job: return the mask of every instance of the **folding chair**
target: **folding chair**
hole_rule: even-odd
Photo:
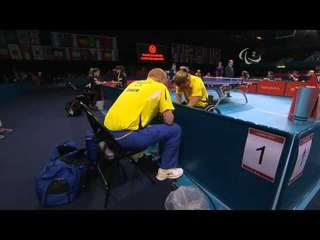
[[[123,159],[128,159],[134,164],[136,168],[138,167],[145,176],[154,184],[156,183],[145,171],[138,163],[138,162],[133,159],[133,155],[140,153],[145,149],[141,149],[136,151],[130,151],[123,148],[114,138],[107,128],[96,118],[87,105],[82,102],[80,102],[84,109],[86,113],[89,122],[97,138],[100,147],[103,145],[107,146],[109,150],[111,150],[114,155],[112,160],[108,160],[112,162],[111,163],[110,176],[106,178],[106,177],[101,169],[101,162],[102,158],[100,158],[97,165],[97,169],[101,177],[106,188],[105,203],[105,208],[109,207],[108,206],[108,202],[111,190],[112,189],[116,171],[121,165],[119,165],[119,161]],[[99,149],[104,152],[106,149]]]
[[[71,82],[67,83],[71,86],[76,93],[75,100],[82,102],[87,105],[92,105],[92,100],[91,102],[92,97],[96,96],[98,93],[99,92],[89,90],[87,89],[80,90],[74,85]]]

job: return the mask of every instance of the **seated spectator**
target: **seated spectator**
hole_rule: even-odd
[[[116,72],[116,77],[117,81],[112,81],[117,83],[116,87],[125,89],[127,85],[126,77],[127,79],[124,67],[121,65],[118,66],[115,66],[117,67],[113,70]]]
[[[201,71],[202,70],[198,69],[195,74],[195,76],[196,76],[202,79],[202,76]]]
[[[272,71],[268,71],[266,78],[269,80],[275,80],[275,79],[274,75]]]
[[[88,90],[92,93],[96,93],[91,95],[91,103],[90,107],[96,109],[95,105],[97,100],[102,100],[104,99],[102,86],[103,84],[100,80],[100,69],[98,68],[91,68],[89,72],[88,79],[89,77],[89,82],[87,85]]]
[[[307,76],[311,76],[316,72],[314,70],[310,70],[307,72]]]
[[[243,70],[242,73],[242,78],[245,80],[249,79],[250,77],[249,73],[247,71]]]
[[[298,80],[298,78],[297,71],[293,71],[292,73],[289,73],[288,81],[292,81],[297,82]]]

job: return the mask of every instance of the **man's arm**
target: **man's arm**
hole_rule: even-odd
[[[104,83],[100,82],[97,78],[94,78],[95,84],[98,85],[102,85]]]
[[[186,105],[192,107],[196,105],[201,98],[202,97],[195,96],[191,96],[188,104]]]
[[[172,111],[171,110],[167,110],[163,112],[162,115],[163,122],[168,125],[172,125],[174,122],[174,116]]]

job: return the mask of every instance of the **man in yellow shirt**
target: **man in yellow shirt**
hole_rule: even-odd
[[[208,94],[203,82],[202,79],[196,76],[189,74],[187,70],[185,69],[180,69],[176,74],[174,82],[175,82],[176,86],[176,99],[178,104],[181,104],[182,97],[182,93],[183,93],[187,103],[187,106],[193,107],[204,108],[208,105]]]
[[[130,84],[121,94],[109,110],[106,115],[104,123],[106,127],[120,144],[120,145],[129,150],[143,150],[152,145],[158,143],[161,151],[161,156],[162,162],[158,171],[157,179],[161,181],[168,178],[173,179],[180,177],[183,173],[183,168],[177,168],[181,138],[181,129],[179,125],[174,122],[174,117],[173,113],[174,107],[172,103],[170,94],[166,86],[167,76],[165,72],[159,68],[155,68],[150,71],[146,80],[136,81]],[[160,114],[164,124],[149,125],[152,119]]]

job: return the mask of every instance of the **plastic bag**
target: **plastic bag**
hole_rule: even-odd
[[[204,193],[198,188],[193,186],[181,186],[176,190],[171,192],[166,199],[165,204],[165,209],[168,210],[210,210],[210,204],[208,199]]]

